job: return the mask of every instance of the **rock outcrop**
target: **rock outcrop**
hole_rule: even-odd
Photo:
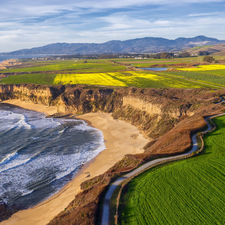
[[[90,86],[80,85],[67,85],[53,86],[30,84],[16,84],[14,85],[0,85],[0,100],[13,99],[19,99],[23,101],[32,102],[36,104],[51,105],[57,106],[58,113],[67,114],[81,114],[91,112],[105,112],[112,113],[113,118],[124,120],[138,127],[143,134],[148,138],[155,139],[171,130],[174,126],[186,117],[193,115],[197,108],[211,104],[219,99],[218,96],[222,94],[218,92],[209,92],[208,90],[196,89],[192,90],[170,89],[151,89],[129,88],[110,88]]]
[[[0,222],[9,218],[11,215],[19,210],[21,210],[21,208],[20,208],[15,205],[6,205],[8,204],[3,201],[5,200],[0,199]]]
[[[6,68],[17,65],[21,65],[21,63],[17,60],[19,59],[8,59],[10,60],[5,60],[1,63],[0,64],[0,70],[4,69],[8,69]]]

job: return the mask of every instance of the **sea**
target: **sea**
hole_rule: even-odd
[[[26,110],[22,108],[7,104],[0,103],[0,199],[4,201],[7,205],[15,205],[21,209],[30,208],[47,199],[56,193],[66,184],[73,179],[75,175],[85,163],[92,159],[105,149],[103,134],[101,131],[87,125],[87,123],[81,120],[58,118],[46,118],[46,115],[35,111]]]
[[[43,54],[37,55],[1,55],[0,53],[0,63],[4,61],[4,60],[11,59],[15,59],[30,58],[43,57],[52,56],[50,55]]]

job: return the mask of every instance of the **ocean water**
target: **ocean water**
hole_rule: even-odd
[[[36,205],[42,201],[48,198],[58,191],[67,183],[72,179],[79,170],[82,165],[97,155],[105,148],[102,132],[94,128],[88,126],[84,121],[76,120],[45,118],[45,115],[34,111],[31,111],[5,104],[0,104],[0,199],[2,199],[9,205],[15,204],[21,208],[28,208]]]
[[[44,54],[36,55],[1,55],[0,53],[0,63],[4,61],[4,60],[11,59],[19,59],[28,58],[43,57],[52,56],[50,55],[42,55]]]

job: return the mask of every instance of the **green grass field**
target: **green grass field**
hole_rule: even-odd
[[[169,224],[173,225],[176,224],[186,225],[191,224],[202,224],[207,225],[218,224],[225,224],[225,193],[224,189],[225,185],[225,116],[213,119],[217,126],[216,130],[206,135],[204,139],[205,143],[205,150],[204,154],[188,159],[172,163],[147,171],[131,181],[129,185],[126,193],[122,195],[122,205],[120,205],[122,224],[136,225],[137,224],[141,225],[152,224],[162,225]]]
[[[203,85],[175,77],[171,77],[150,72],[140,71],[126,71],[122,72],[95,73],[68,74],[56,74],[58,75],[50,74],[29,74],[9,76],[9,77],[2,80],[2,83],[8,84],[31,83],[54,85],[61,84],[85,84],[89,85],[112,86],[128,87],[135,86],[133,87],[152,88],[199,88],[208,87],[207,85]]]
[[[26,74],[10,76],[7,78],[3,79],[0,83],[7,84],[15,84],[30,83],[39,84],[52,85],[54,80],[56,76],[55,74],[43,74],[39,73],[37,74]]]
[[[137,67],[148,67],[154,64],[158,64],[162,63],[166,65],[180,63],[187,63],[193,61],[201,61],[202,57],[191,57],[191,58],[160,59],[147,59],[143,60],[125,59],[104,59],[82,60],[72,60],[50,61],[29,61],[22,64],[14,66],[8,69],[1,70],[0,73],[9,77],[0,80],[0,83],[8,84],[31,83],[52,85],[59,84],[86,84],[90,85],[113,86],[130,87],[130,86],[146,88],[202,88],[206,87],[213,88],[210,84],[218,85],[222,86],[225,85],[225,80],[223,76],[223,70],[220,69],[221,65],[215,65],[211,74],[209,70],[201,71],[184,71],[189,68],[181,68],[185,70],[178,72],[163,72],[141,71],[127,71],[130,69],[125,66],[125,64],[132,64]],[[189,79],[206,82],[204,84],[200,84],[189,80],[183,79],[184,77]],[[176,76],[167,76],[171,74]],[[120,64],[113,62],[118,61]],[[126,63],[121,65],[121,62]],[[7,75],[11,72],[10,76]]]
[[[195,80],[205,82],[211,84],[219,85],[221,86],[225,86],[225,70],[215,70],[213,71],[196,72],[192,71],[176,71],[171,72],[169,71],[165,73],[169,74],[174,75],[181,77]]]
[[[30,72],[34,72],[55,71],[71,71],[79,73],[80,72],[108,72],[122,70],[126,69],[126,67],[125,66],[121,66],[117,64],[113,64],[112,62],[105,62],[101,60],[99,61],[94,60],[90,61],[88,61],[85,64],[83,59],[82,61],[53,61],[51,62],[47,61],[46,64],[48,64],[43,66],[42,64],[41,64],[37,66],[34,65],[38,65],[35,62],[33,66],[29,66],[25,68],[14,68],[3,70],[1,70],[2,72],[7,73],[11,73],[22,72],[26,73]]]
[[[166,61],[172,63],[185,63],[202,62],[204,56],[199,56],[197,57],[191,57],[181,58],[165,59],[150,59],[152,58],[146,59],[142,59],[126,58],[121,58],[112,59],[113,61],[127,63],[149,63],[160,62],[162,63]]]
[[[219,75],[223,75],[221,76],[225,77],[225,70],[215,70],[211,71],[205,71],[205,73]]]
[[[208,45],[204,46],[197,46],[190,49],[194,50],[202,49],[214,46],[212,45]]]

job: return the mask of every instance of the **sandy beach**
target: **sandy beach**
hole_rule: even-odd
[[[26,109],[32,110],[50,115],[55,114],[57,111],[57,107],[53,106],[48,107],[48,106],[38,104],[30,103],[16,99],[12,100],[6,100],[1,102],[4,103],[15,105]]]
[[[32,208],[14,213],[11,218],[0,223],[1,225],[42,225],[46,224],[59,213],[66,208],[69,203],[73,200],[75,195],[79,192],[79,187],[82,182],[93,177],[101,174],[105,172],[117,162],[125,155],[144,152],[142,148],[149,140],[142,135],[135,126],[132,125],[123,121],[113,119],[110,114],[102,113],[88,113],[88,114],[76,116],[80,119],[89,121],[92,126],[102,131],[104,136],[106,149],[100,153],[100,154],[85,165],[72,181],[67,184],[62,190],[47,200]],[[23,102],[18,100],[10,100],[2,102],[5,103],[16,105],[27,109],[34,110],[48,114],[56,113],[56,107],[46,107],[46,106]]]

